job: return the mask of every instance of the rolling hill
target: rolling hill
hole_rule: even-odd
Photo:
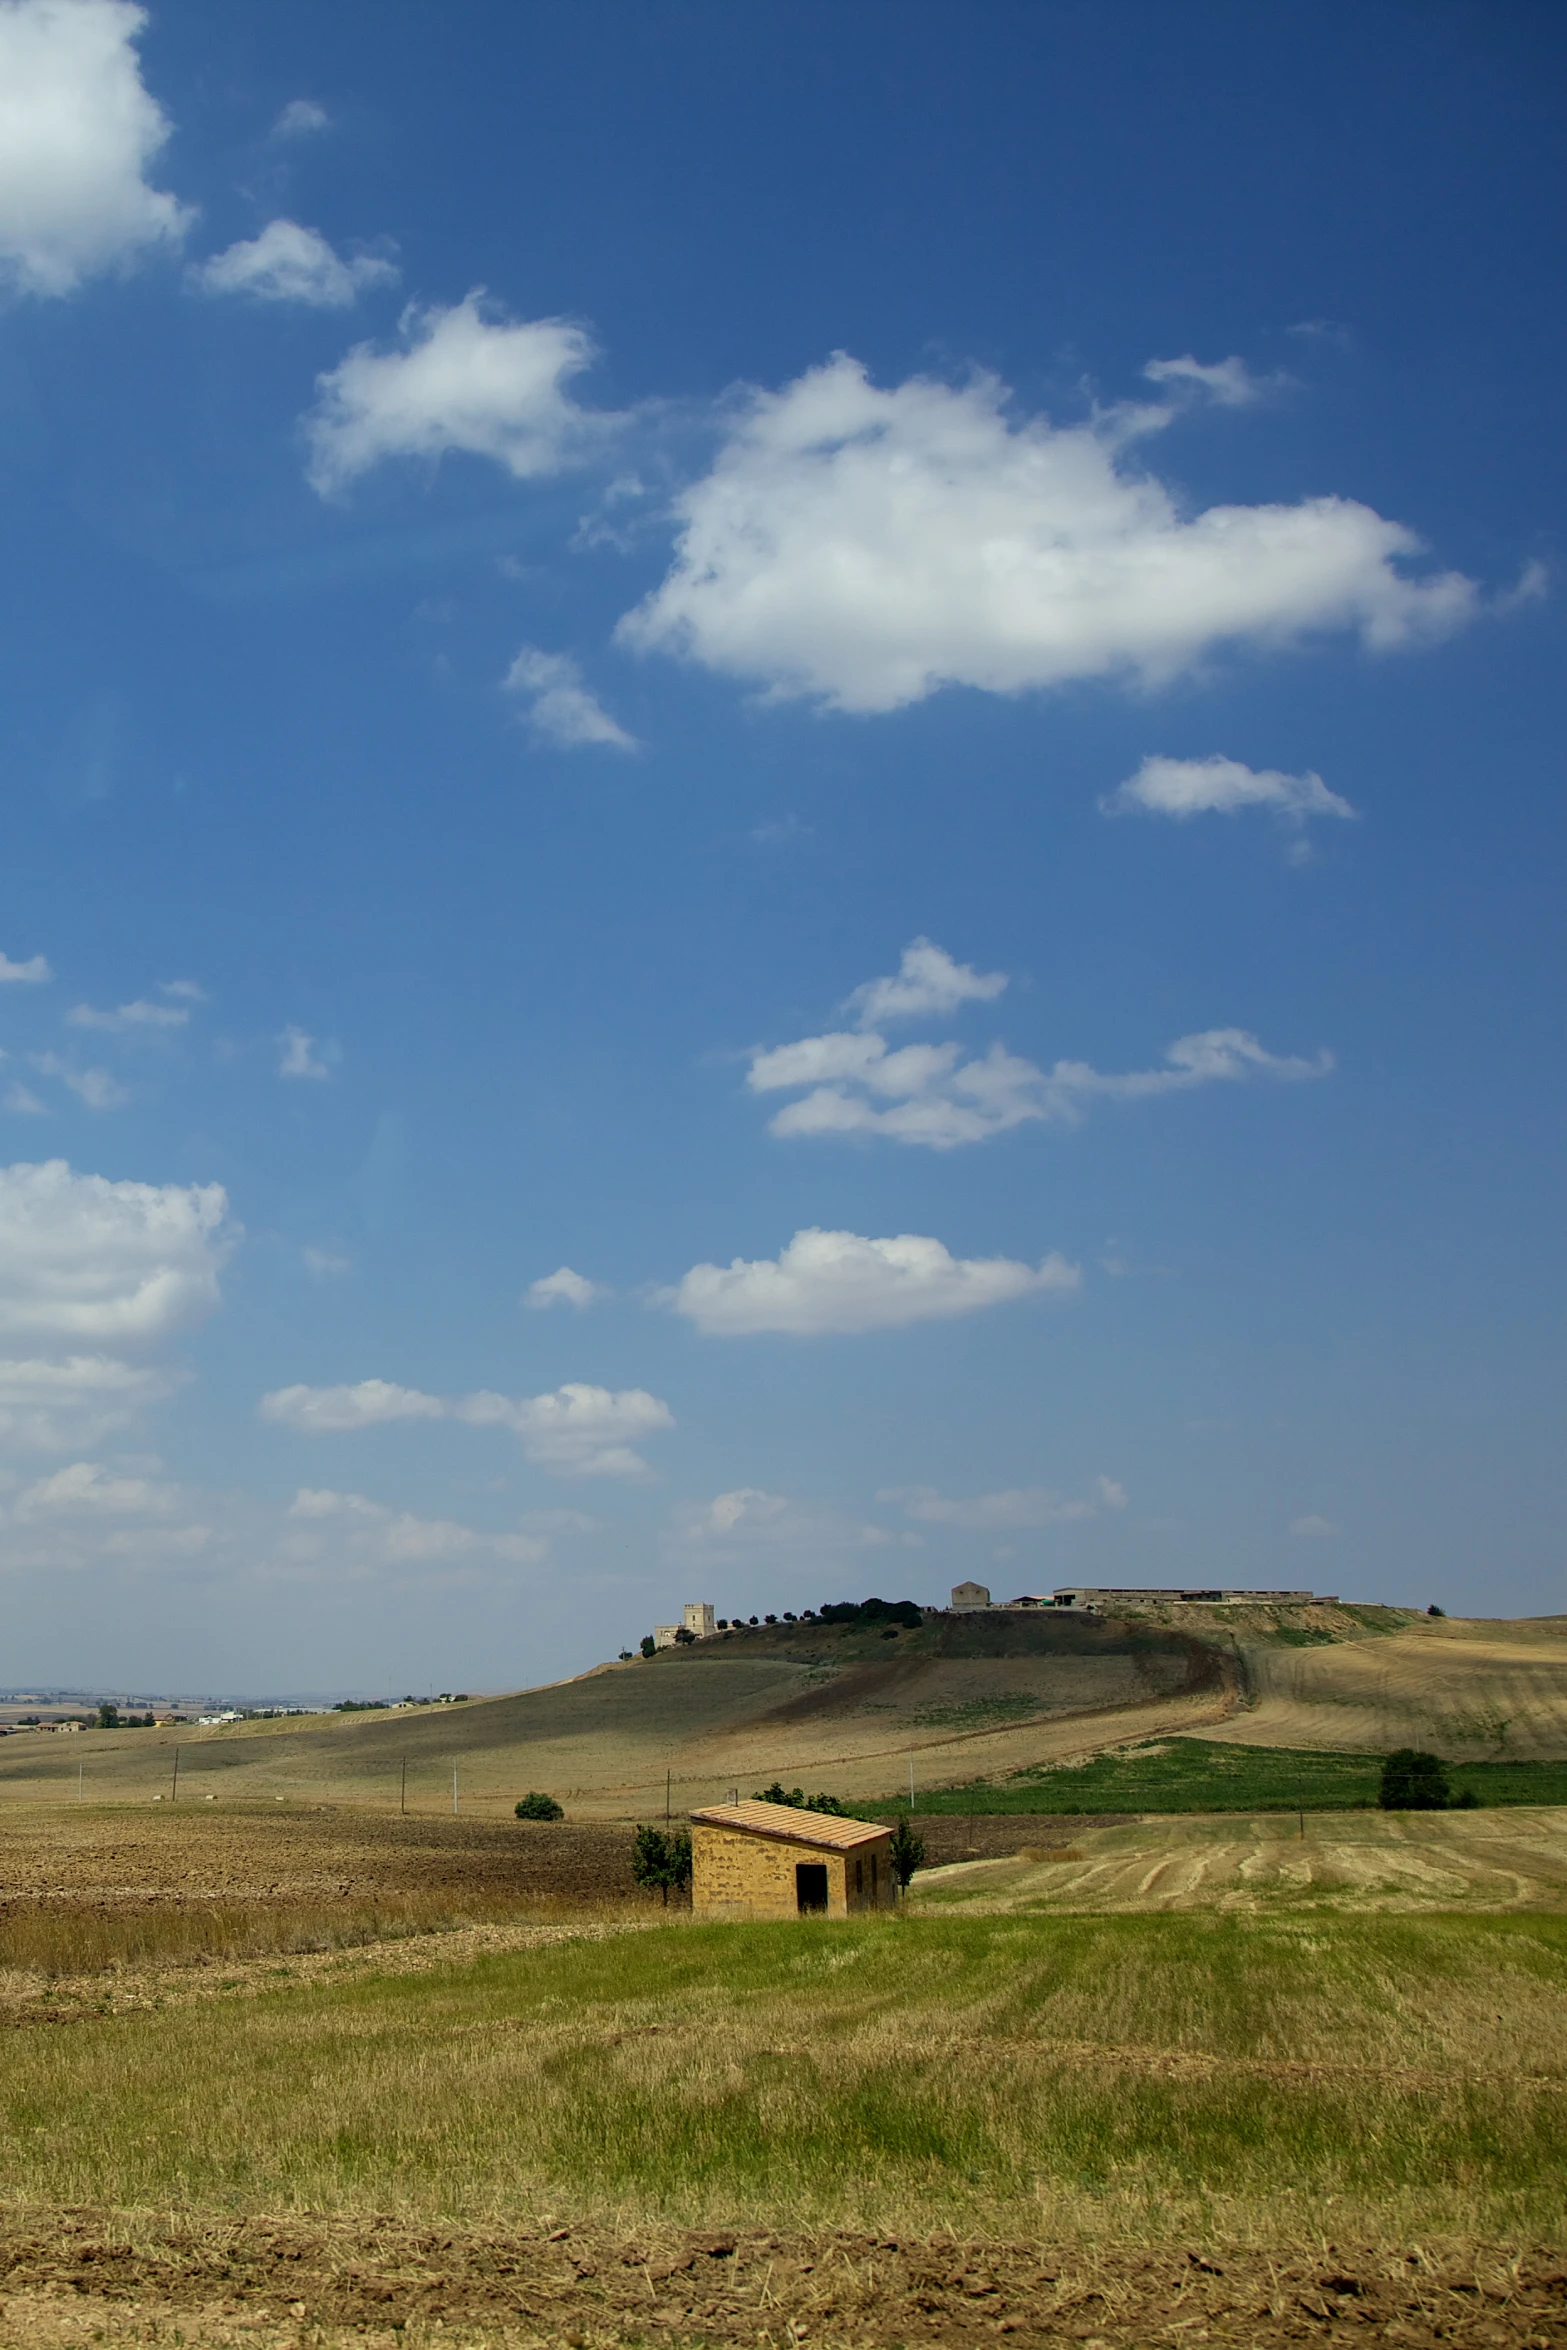
[[[0,1740],[0,1799],[72,1798],[78,1788],[99,1801],[170,1794],[178,1741],[181,1800],[307,1800],[378,1805],[450,1810],[454,1768],[461,1809],[497,1817],[531,1786],[556,1794],[577,1817],[649,1817],[690,1807],[780,1780],[866,1802],[906,1789],[912,1760],[917,1790],[948,1786],[1183,1731],[1251,1746],[1375,1750],[1417,1742],[1456,1757],[1567,1757],[1567,1617],[1500,1623],[1436,1620],[1399,1610],[1324,1604],[1293,1608],[1153,1609],[1115,1619],[1042,1614],[935,1615],[892,1639],[874,1625],[760,1627],[536,1689],[450,1707],[307,1717],[206,1729],[38,1734]]]

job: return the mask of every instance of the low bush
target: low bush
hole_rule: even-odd
[[[556,1821],[565,1818],[563,1808],[558,1801],[546,1793],[531,1790],[515,1805],[515,1815],[519,1820]]]

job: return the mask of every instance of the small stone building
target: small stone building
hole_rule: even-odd
[[[988,1609],[992,1605],[989,1588],[972,1581],[965,1581],[951,1587],[950,1606],[953,1612],[968,1612]]]
[[[760,1801],[743,1801],[692,1812],[692,1904],[696,1914],[716,1918],[763,1920],[806,1914],[841,1916],[894,1907],[896,1894],[886,1826]]]

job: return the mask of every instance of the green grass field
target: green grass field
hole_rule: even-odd
[[[1046,1767],[1019,1773],[1004,1780],[920,1791],[916,1809],[944,1815],[1169,1813],[1268,1810],[1342,1810],[1376,1805],[1382,1760],[1380,1755],[1249,1747],[1182,1736],[1101,1755],[1079,1765]],[[1450,1774],[1454,1793],[1471,1789],[1482,1806],[1567,1804],[1567,1762],[1455,1763]],[[907,1806],[888,1802],[861,1807],[867,1817],[891,1817]]]
[[[212,2211],[376,2212],[515,2222],[541,2213],[708,2223],[936,2229],[1110,2242],[1435,2239],[1547,2241],[1559,2234],[1567,2056],[1567,1919],[1423,1916],[1174,1917],[913,1918],[740,1927],[684,1923],[403,1977],[367,1971],[308,1990],[286,1988],[7,2033],[5,2197],[14,2204]]]

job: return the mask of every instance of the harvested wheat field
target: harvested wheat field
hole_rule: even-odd
[[[1567,1755],[1567,1617],[1507,1622],[1414,1617],[1383,1636],[1303,1647],[1240,1636],[1253,1703],[1205,1736],[1253,1745],[1386,1751],[1406,1744],[1429,1748],[1453,1759],[1546,1759]]]
[[[1204,2339],[1266,2346],[1316,2335],[1539,2348],[1566,2340],[1559,2169],[1567,2078],[1567,1938],[1550,1916],[959,1916],[932,1912],[831,1925],[484,1928],[257,1966],[142,1968],[134,1988],[106,1967],[96,2007],[83,1984],[10,2007],[1,2090],[6,2194],[0,2233],[0,2339],[21,2349],[55,2343],[862,2343],[981,2339],[1138,2345]]]
[[[1103,1914],[1182,1910],[1468,1910],[1484,1913],[1567,1910],[1567,1809],[1517,1806],[1492,1812],[1392,1813],[1373,1811],[1330,1813],[1157,1817],[1131,1823],[1057,1830],[1054,1847],[933,1868],[916,1878],[912,1905],[977,1904],[997,1910]]]

